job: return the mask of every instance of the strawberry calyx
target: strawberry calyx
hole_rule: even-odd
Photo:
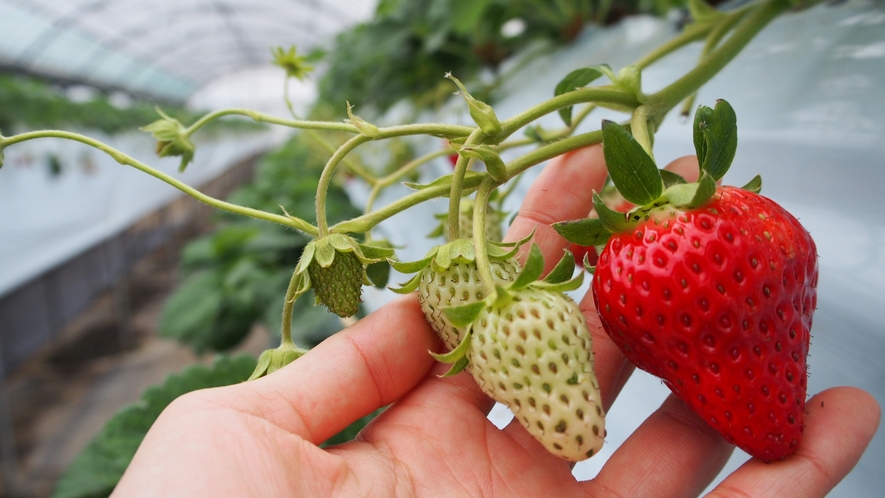
[[[390,261],[392,267],[399,272],[407,274],[415,273],[414,277],[397,288],[389,287],[393,291],[400,294],[408,294],[417,289],[420,282],[422,270],[429,267],[438,272],[443,272],[455,264],[476,263],[475,247],[472,239],[466,239],[462,238],[445,244],[433,247],[421,260],[410,262]],[[530,240],[534,233],[516,242],[498,242],[490,241],[486,244],[487,252],[490,261],[504,261],[514,258],[521,247]]]
[[[657,167],[654,160],[641,145],[622,125],[609,121],[603,121],[603,149],[610,177],[618,192],[626,201],[636,206],[624,213],[609,207],[600,195],[594,194],[593,201],[596,217],[561,222],[553,225],[557,232],[569,241],[580,246],[602,246],[614,234],[632,231],[638,224],[651,220],[664,220],[707,204],[717,192],[717,185],[729,168],[734,157],[737,145],[737,129],[735,111],[725,100],[718,100],[714,108],[700,106],[696,113],[693,129],[693,139],[698,159],[700,171],[698,182],[689,183],[679,175]],[[743,188],[756,192],[761,188],[761,178],[757,176]],[[591,273],[594,267],[586,267]]]
[[[284,341],[278,348],[270,349],[266,350],[260,355],[255,370],[246,381],[251,381],[269,375],[301,357],[307,352],[307,350],[299,348],[293,343]]]

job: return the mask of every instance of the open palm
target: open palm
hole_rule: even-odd
[[[466,372],[450,378],[439,378],[448,366],[436,364],[426,352],[443,347],[425,321],[413,295],[396,300],[325,342],[294,363],[268,377],[244,384],[190,393],[170,404],[149,432],[115,492],[120,496],[625,496],[697,496],[719,472],[734,448],[672,396],[615,452],[594,480],[577,482],[568,463],[549,454],[515,421],[500,431],[486,417],[493,404]],[[872,396],[855,388],[833,388],[808,400],[805,436],[797,455],[785,461],[767,465],[752,459],[722,482],[713,493],[725,496],[823,496],[852,469],[874,434],[881,414]],[[599,146],[574,152],[549,165],[532,186],[508,235],[512,241],[535,230],[535,239],[552,266],[566,244],[549,226],[551,222],[584,217],[591,206],[591,190],[601,188],[606,173]],[[634,369],[603,332],[589,296],[581,304],[593,335],[597,372],[607,410]],[[391,405],[361,432],[357,440],[324,450],[316,446],[359,418],[386,405]],[[689,177],[698,166],[686,157],[669,166]]]

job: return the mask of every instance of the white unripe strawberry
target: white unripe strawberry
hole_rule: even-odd
[[[602,447],[605,434],[604,415],[598,382],[595,374],[592,341],[584,316],[574,301],[560,292],[529,287],[509,292],[506,297],[483,309],[473,322],[470,348],[467,353],[470,371],[483,391],[494,399],[507,405],[525,428],[553,454],[570,461],[580,461],[593,456]]]
[[[420,282],[418,286],[418,299],[427,321],[449,349],[454,349],[464,338],[464,328],[455,327],[443,312],[444,308],[466,305],[484,300],[487,296],[483,285],[480,280],[475,262],[467,262],[452,265],[444,269],[435,269],[430,265],[421,270]],[[501,261],[492,261],[490,265],[496,284],[504,285],[513,281],[520,270],[515,258]]]

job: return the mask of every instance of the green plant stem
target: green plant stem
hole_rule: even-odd
[[[647,101],[650,110],[649,115],[649,121],[657,125],[670,110],[706,83],[721,70],[769,23],[784,11],[789,8],[789,4],[784,0],[770,0],[761,4],[753,5],[753,9],[740,21],[729,38],[725,41],[704,60],[686,74],[657,93],[648,96]]]
[[[321,238],[327,235],[329,231],[325,206],[329,187],[337,166],[346,155],[362,144],[371,140],[371,139],[363,135],[357,135],[346,142],[336,150],[325,166],[322,172],[319,180],[316,198],[316,212],[318,233],[318,237]]]
[[[415,159],[407,163],[394,172],[384,177],[377,179],[372,186],[365,210],[369,213],[373,208],[374,202],[382,190],[392,185],[422,165],[432,160],[441,156],[448,155],[450,151],[443,149],[443,150],[431,152]]]
[[[291,332],[291,327],[294,305],[296,298],[298,283],[298,275],[293,271],[286,293],[282,315],[281,334],[281,346],[289,345],[295,347]]]
[[[447,183],[430,187],[423,188],[375,211],[350,220],[344,221],[332,227],[330,231],[336,233],[366,233],[383,221],[413,206],[434,198],[443,197],[450,193],[451,187]],[[467,194],[477,188],[486,174],[481,174],[468,177],[462,182],[462,194]]]
[[[452,184],[450,190],[450,198],[448,216],[448,230],[447,234],[450,241],[456,240],[460,238],[460,225],[459,221],[460,211],[460,202],[463,194],[462,190],[463,188],[462,184],[467,171],[472,161],[463,155],[459,155],[453,175]],[[470,146],[478,144],[487,136],[477,127],[474,132],[466,139],[464,146]]]
[[[257,122],[262,122],[284,126],[299,129],[311,129],[346,132],[353,133],[359,133],[358,129],[354,126],[348,123],[285,119],[248,109],[240,108],[230,108],[212,112],[202,117],[187,128],[185,132],[186,136],[190,136],[195,132],[210,122],[225,116],[236,115],[246,116]]]
[[[151,167],[118,150],[90,137],[71,132],[56,130],[43,130],[24,133],[0,139],[0,149],[29,140],[45,138],[59,138],[79,142],[97,149],[107,154],[119,163],[133,167],[168,184],[201,202],[224,211],[284,225],[314,236],[318,233],[318,229],[305,221],[295,217],[278,215],[226,202],[207,195],[173,177]]]
[[[512,178],[531,167],[576,149],[582,148],[591,145],[602,143],[602,133],[600,129],[592,132],[576,135],[538,148],[510,162],[507,166],[507,177]]]
[[[649,130],[648,112],[649,110],[647,106],[643,105],[636,108],[633,113],[631,119],[631,131],[634,138],[642,147],[649,156],[654,160],[653,150],[652,135]]]
[[[589,87],[568,92],[552,98],[533,107],[501,123],[503,131],[497,139],[502,140],[521,128],[546,115],[564,108],[583,103],[611,104],[633,109],[640,105],[636,95],[620,90],[607,88]]]
[[[673,52],[689,44],[702,39],[713,29],[715,23],[706,23],[700,24],[694,23],[685,27],[682,33],[666,42],[644,56],[638,61],[634,65],[642,69],[663,58]]]
[[[476,195],[473,217],[473,237],[475,257],[475,261],[480,279],[483,284],[487,295],[495,293],[495,284],[488,255],[487,242],[485,235],[485,229],[488,207],[491,194],[498,185],[490,175],[482,181]]]
[[[344,165],[353,173],[361,178],[369,184],[373,186],[377,178],[364,168],[348,157],[343,160]],[[283,87],[284,100],[292,118],[299,119],[299,117],[295,110],[290,98],[289,89],[289,83],[293,77],[287,75],[284,79],[284,89]],[[336,148],[312,128],[311,130],[305,130],[308,135],[330,153],[334,153]]]

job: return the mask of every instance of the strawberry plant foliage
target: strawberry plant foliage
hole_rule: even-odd
[[[192,261],[225,260],[221,267],[197,269],[184,285],[188,292],[171,300],[164,320],[166,332],[205,349],[224,349],[238,341],[246,325],[268,315],[266,302],[278,307],[280,346],[265,353],[251,377],[267,376],[304,353],[293,337],[293,323],[308,320],[304,295],[310,293],[334,315],[350,317],[359,311],[363,285],[384,286],[391,269],[414,275],[395,291],[416,294],[427,320],[449,350],[434,357],[452,365],[449,376],[466,370],[489,396],[508,405],[522,425],[551,453],[573,462],[597,454],[605,436],[604,416],[587,319],[567,293],[578,288],[584,273],[573,278],[575,259],[569,252],[546,277],[540,249],[533,244],[523,262],[517,256],[530,239],[499,243],[500,203],[523,171],[576,149],[601,143],[615,194],[593,195],[593,216],[554,226],[566,239],[599,255],[591,287],[603,328],[635,365],[663,378],[672,391],[726,438],[764,461],[786,458],[801,444],[809,330],[816,297],[817,269],[814,243],[798,222],[772,201],[757,194],[762,180],[751,180],[746,190],[719,186],[738,148],[735,111],[724,101],[697,110],[692,138],[701,165],[696,183],[658,169],[653,156],[653,135],[669,112],[696,92],[743,49],[766,25],[791,6],[785,0],[763,0],[721,13],[695,0],[690,7],[697,18],[677,37],[633,64],[616,71],[605,63],[569,72],[555,88],[553,97],[505,119],[481,92],[472,92],[449,72],[436,73],[447,94],[455,89],[471,124],[419,123],[383,126],[358,117],[342,99],[345,122],[280,118],[241,108],[215,111],[189,125],[166,116],[146,128],[158,139],[158,155],[181,155],[183,166],[196,157],[190,137],[212,121],[233,114],[298,129],[323,153],[319,176],[309,194],[287,188],[302,179],[306,157],[290,161],[266,182],[280,187],[278,194],[248,192],[224,202],[89,137],[51,130],[0,137],[0,150],[36,138],[67,138],[101,149],[120,163],[142,170],[217,209],[279,227],[275,237],[261,239],[251,224],[229,228],[213,242],[190,249]],[[448,198],[448,210],[437,233],[447,239],[416,262],[398,261],[395,244],[377,237],[375,227],[394,216],[435,198]],[[357,159],[360,146],[419,135],[446,142],[446,149],[407,159],[399,167],[377,173]],[[707,41],[701,59],[685,75],[652,94],[642,89],[642,71],[668,54],[695,41]],[[424,163],[456,151],[452,173],[413,187],[410,193],[376,207],[385,188],[412,177]],[[370,192],[360,213],[335,213],[337,181],[365,181]],[[625,112],[623,122],[604,121],[599,130],[577,133],[577,127],[598,107]],[[293,48],[274,52],[289,78],[301,78],[309,68]],[[264,266],[260,240],[280,251],[288,266],[284,273]],[[410,35],[394,30],[400,21],[389,15],[388,63]],[[459,27],[485,22],[479,11],[498,2],[485,2],[459,12]],[[559,112],[566,127],[545,131],[537,122]],[[379,9],[395,12],[399,5],[387,1]],[[228,238],[234,250],[222,250]]]

